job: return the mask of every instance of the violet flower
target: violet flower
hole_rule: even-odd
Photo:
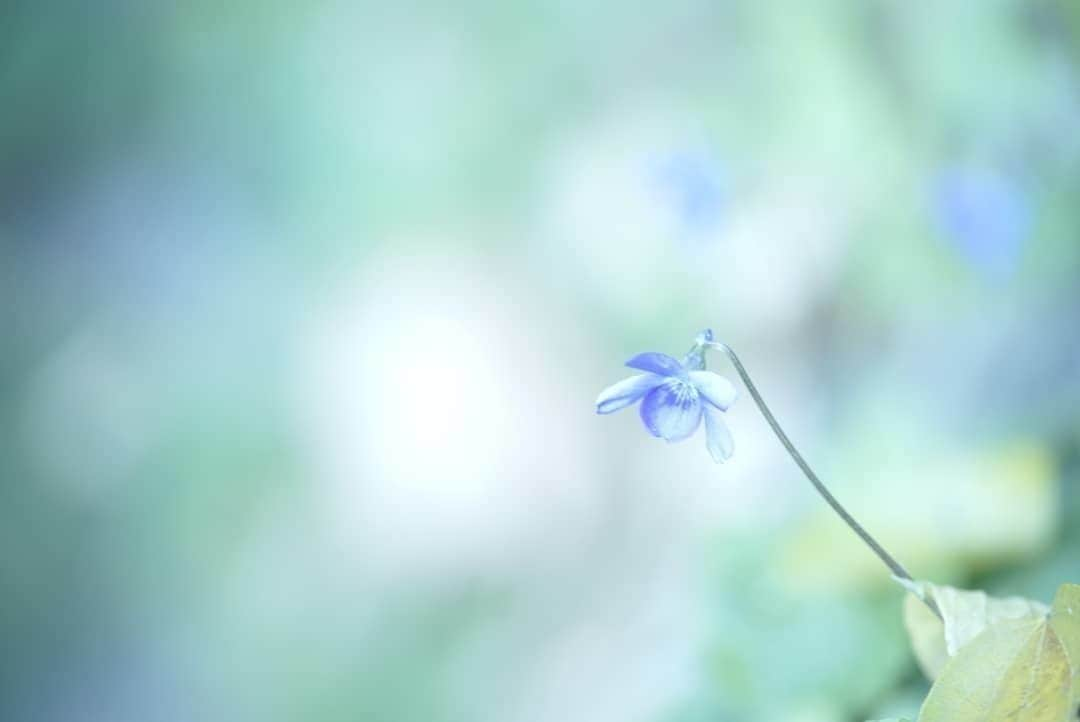
[[[714,341],[711,329],[699,333],[694,345],[681,361],[663,353],[653,352],[642,353],[627,361],[625,366],[645,372],[630,377],[608,387],[596,398],[597,413],[608,414],[640,401],[640,416],[647,430],[655,436],[671,442],[684,440],[694,434],[704,417],[708,450],[715,462],[722,462],[731,457],[734,447],[732,436],[721,416],[737,399],[738,391],[731,382],[719,375],[705,370],[704,350]]]

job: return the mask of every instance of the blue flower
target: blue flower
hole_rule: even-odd
[[[656,163],[655,176],[660,190],[676,212],[684,231],[691,233],[711,231],[718,226],[723,217],[727,199],[725,191],[724,179],[718,164],[709,156],[703,153],[687,152],[677,152],[669,155]]]
[[[934,190],[935,212],[938,222],[948,238],[968,260],[989,277],[1003,279],[1009,276],[1018,266],[1025,242],[1031,229],[1031,215],[1026,196],[1020,186],[1010,178],[987,170],[954,169],[941,174]]]
[[[608,414],[640,401],[640,416],[647,430],[655,436],[670,442],[685,440],[696,431],[704,417],[707,447],[714,461],[721,462],[731,457],[734,448],[733,439],[721,416],[737,399],[739,393],[732,383],[723,377],[705,370],[704,350],[714,340],[711,329],[698,334],[694,345],[681,361],[662,353],[650,352],[639,354],[626,362],[626,366],[644,372],[630,377],[607,388],[597,398],[597,414]]]

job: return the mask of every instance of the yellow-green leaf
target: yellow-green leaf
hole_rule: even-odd
[[[903,582],[904,586],[912,593],[905,599],[904,620],[919,666],[927,677],[932,680],[938,676],[948,660],[991,624],[1010,619],[1044,618],[1050,608],[1040,602],[1019,597],[997,598],[988,596],[983,591],[972,591],[937,585],[927,582]],[[931,599],[943,615],[944,623],[932,613],[922,599]]]
[[[1080,586],[1068,584],[1059,589],[1049,616],[1005,620],[991,624],[957,652],[945,666],[923,705],[918,722],[1075,722],[1080,698]]]
[[[1071,672],[1069,699],[1077,719],[1080,719],[1080,585],[1066,584],[1059,588],[1055,598],[1050,617],[1050,625],[1061,643]]]

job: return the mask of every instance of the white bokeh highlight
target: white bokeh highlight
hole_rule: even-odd
[[[404,579],[475,572],[508,573],[536,554],[569,553],[575,539],[586,534],[597,513],[597,489],[588,435],[593,418],[589,396],[584,402],[568,391],[553,359],[572,352],[574,338],[544,324],[511,274],[480,260],[450,260],[436,253],[375,258],[345,294],[313,321],[298,380],[299,401],[305,409],[313,471],[324,489],[328,513],[363,563],[381,574]]]

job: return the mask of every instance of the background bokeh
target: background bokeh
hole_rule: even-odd
[[[681,354],[704,326],[737,349],[794,440],[852,510],[918,577],[1049,599],[1058,582],[1080,580],[1080,9],[1072,0],[911,3],[890,0],[555,2],[43,2],[7,0],[0,12],[0,719],[13,720],[491,722],[848,722],[916,710],[925,690],[900,625],[901,594],[878,561],[823,507],[746,397],[728,413],[737,455],[716,467],[700,438],[667,446],[645,434],[634,410],[596,417],[595,394],[627,373],[620,363],[644,349]]]

